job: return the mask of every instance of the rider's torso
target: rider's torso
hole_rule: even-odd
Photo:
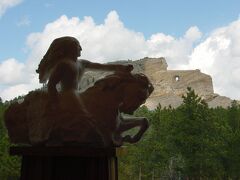
[[[73,61],[69,60],[65,62],[64,63],[64,69],[63,76],[62,76],[60,81],[61,85],[61,90],[63,91],[74,90],[72,89],[77,90],[78,88],[78,83],[79,83],[81,79],[85,69],[85,65],[84,61]]]

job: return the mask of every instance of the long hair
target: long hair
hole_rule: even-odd
[[[76,47],[80,46],[79,42],[76,38],[68,36],[64,37],[61,37],[54,40],[51,44],[46,53],[41,60],[37,70],[36,71],[39,75],[39,82],[42,83],[46,83],[50,75],[50,73],[53,67],[58,63],[60,59],[68,57],[72,57],[79,49]]]

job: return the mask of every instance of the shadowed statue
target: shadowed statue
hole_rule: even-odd
[[[23,103],[19,104],[17,103],[11,104],[5,113],[5,122],[10,139],[14,143],[25,143],[35,145],[47,145],[52,146],[68,144],[85,144],[108,147],[111,146],[120,146],[125,142],[134,143],[140,140],[141,137],[148,127],[148,121],[144,118],[139,117],[123,118],[121,113],[132,114],[149,96],[153,90],[153,86],[145,75],[141,74],[132,74],[133,65],[110,65],[95,63],[85,60],[78,60],[82,49],[77,39],[70,37],[61,37],[53,41],[44,57],[41,61],[37,70],[40,83],[47,83],[47,91],[41,90],[33,91],[25,96]],[[113,71],[114,73],[98,81],[91,87],[82,93],[77,92],[78,84],[86,68],[91,69]],[[133,136],[127,135],[123,136],[122,133],[136,126],[140,127],[139,131]],[[57,90],[57,84],[60,84],[60,90]]]

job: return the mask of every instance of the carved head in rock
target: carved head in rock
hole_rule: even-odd
[[[76,38],[68,36],[64,37],[61,37],[56,39],[52,42],[50,46],[40,63],[37,70],[36,71],[39,75],[39,82],[42,83],[46,83],[46,82],[49,77],[50,73],[53,68],[60,60],[64,58],[69,58],[67,59],[76,61],[79,56],[81,55],[81,51],[82,49],[79,42]]]

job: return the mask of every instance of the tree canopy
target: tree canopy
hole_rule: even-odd
[[[225,109],[221,107],[213,108],[209,108],[206,102],[202,99],[189,87],[185,96],[183,96],[183,104],[175,109],[171,107],[163,108],[159,105],[155,110],[151,111],[144,106],[140,108],[135,112],[134,116],[143,116],[149,119],[150,126],[143,138],[139,143],[132,145],[126,144],[127,154],[119,157],[119,172],[120,180],[131,180],[184,179],[240,179],[240,122],[240,105],[234,100],[230,108]],[[15,176],[19,175],[20,159],[15,157],[9,157],[8,152],[10,145],[6,130],[3,123],[3,113],[7,107],[7,103],[0,103],[0,179],[5,180],[8,175]]]

